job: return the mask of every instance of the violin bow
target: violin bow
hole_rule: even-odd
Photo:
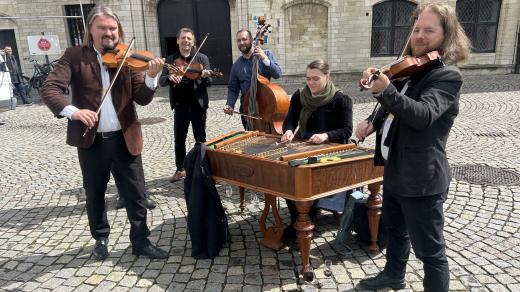
[[[390,67],[403,58],[404,52],[408,46],[410,42],[411,37],[415,28],[417,20],[417,17],[413,17],[413,25],[409,33],[406,41],[400,50],[400,53],[395,61],[387,65],[382,67],[369,77],[367,84],[369,84],[374,81],[378,79],[381,72],[385,70],[387,68],[385,67]]]
[[[255,119],[261,120],[263,118],[256,116],[250,115],[238,112],[239,111],[233,111],[233,113],[238,115],[250,118]]]
[[[417,22],[417,17],[413,17],[413,25],[411,29],[407,38],[407,40],[405,43],[401,48],[400,53],[396,61],[400,60],[403,56],[406,49],[409,43]],[[370,84],[378,79],[381,73],[382,69],[379,69],[373,74],[369,77],[367,81],[367,85]],[[372,112],[372,120],[368,123],[373,125],[373,123],[376,115],[376,111],[378,110],[379,101],[378,103],[377,101]],[[357,144],[360,144],[364,142],[365,138],[361,138],[363,139],[359,139]]]
[[[129,55],[130,50],[132,47],[135,41],[135,37],[133,37],[124,54],[124,55],[123,59],[121,63],[118,67],[116,72],[108,88],[103,94],[102,99],[101,97],[101,102],[96,111],[96,114],[99,115],[100,110],[105,100],[107,95],[111,90],[123,66],[125,62]],[[86,137],[85,136],[90,129],[88,126],[83,133],[83,137]]]

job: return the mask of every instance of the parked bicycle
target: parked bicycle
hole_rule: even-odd
[[[27,94],[28,95],[29,95],[32,88],[31,84],[30,83],[30,78],[22,74],[22,82],[24,87]],[[20,97],[20,95],[16,87],[12,86],[14,95],[18,97]]]
[[[25,60],[29,60],[29,62],[31,62],[34,67],[33,75],[29,80],[29,84],[30,84],[32,88],[39,90],[42,86],[48,75],[52,70],[54,65],[57,61],[56,59],[52,62],[48,64],[42,64],[44,65],[39,64],[37,60],[33,59],[30,57],[26,57]]]

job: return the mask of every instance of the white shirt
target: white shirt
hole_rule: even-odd
[[[383,144],[386,139],[391,125],[394,119],[394,115],[390,112],[385,119],[382,131],[381,147],[381,151],[382,157],[386,160],[388,159],[389,147]],[[405,93],[409,85],[409,81],[405,83],[405,84],[400,92],[401,94]]]
[[[99,122],[97,132],[108,132],[120,130],[121,126],[117,116],[117,114],[112,101],[112,97],[110,92],[107,94],[100,107]],[[94,48],[97,54],[97,59],[101,69],[101,77],[102,81],[103,93],[109,88],[110,84],[110,76],[107,67],[103,65],[101,54]],[[60,113],[59,115],[67,117],[70,119],[73,113],[79,110],[78,108],[73,105],[67,105]],[[145,78],[145,82],[146,86],[153,90],[157,87],[158,80],[159,74],[154,78],[150,77],[146,74]]]

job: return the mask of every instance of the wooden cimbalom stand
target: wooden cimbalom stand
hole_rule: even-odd
[[[311,238],[314,226],[308,214],[314,200],[347,190],[367,185],[371,193],[367,202],[369,207],[368,218],[371,231],[371,252],[376,252],[377,233],[382,199],[378,194],[383,178],[383,168],[374,166],[373,161],[373,150],[350,144],[325,144],[315,145],[300,141],[294,141],[290,143],[280,143],[280,136],[248,131],[236,131],[218,137],[207,142],[207,158],[214,180],[223,181],[231,184],[265,193],[265,204],[260,221],[260,228],[264,237],[260,243],[275,250],[282,248],[283,225],[276,204],[276,197],[288,198],[295,201],[299,215],[295,224],[303,268],[302,273],[306,280],[312,280],[314,276],[309,260]],[[270,209],[276,225],[267,227],[266,222]]]

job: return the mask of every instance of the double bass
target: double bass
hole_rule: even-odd
[[[283,134],[282,125],[289,109],[290,99],[285,90],[279,85],[271,82],[266,78],[258,73],[260,60],[257,55],[253,55],[253,63],[251,80],[251,84],[248,92],[244,95],[243,110],[244,117],[246,121],[247,130],[254,130],[264,132],[270,134]],[[265,16],[259,17],[257,31],[252,46],[252,50],[260,44],[263,44],[266,34],[270,32],[271,25],[267,23]]]
[[[286,92],[280,85],[273,83],[258,73],[260,60],[257,55],[253,55],[253,60],[252,73],[249,91],[244,96],[242,116],[246,119],[246,130],[251,131],[259,131],[268,134],[283,134],[283,124],[289,108],[290,103],[290,99]],[[276,250],[278,250],[284,245],[280,242],[283,235],[283,227],[276,204],[276,196],[271,194],[265,193],[265,201],[264,208],[262,212],[262,218],[266,219],[271,208],[276,225],[268,227],[265,223],[260,225],[260,229],[265,236],[261,243],[266,246]],[[266,23],[266,18],[262,15],[258,20],[257,31],[252,46],[252,51],[258,44],[262,44],[266,35],[269,31],[271,25]],[[240,207],[242,211],[245,206],[244,202],[245,198],[244,188],[239,186],[240,200]]]

